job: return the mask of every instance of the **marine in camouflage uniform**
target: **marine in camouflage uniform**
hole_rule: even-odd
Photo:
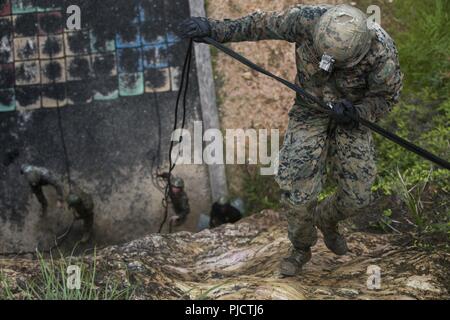
[[[282,12],[256,12],[240,19],[223,21],[201,18],[192,18],[181,25],[183,35],[199,40],[206,35],[222,43],[229,42],[268,40],[283,40],[295,43],[297,66],[296,84],[328,104],[336,112],[330,117],[312,108],[310,103],[298,95],[295,104],[289,114],[289,123],[283,147],[280,153],[278,170],[276,179],[284,193],[282,200],[285,206],[289,225],[288,231],[293,247],[291,254],[281,263],[281,274],[288,276],[296,275],[304,264],[311,259],[311,248],[317,241],[316,226],[323,232],[326,246],[335,253],[341,255],[347,252],[346,240],[338,233],[338,222],[356,214],[371,203],[371,191],[376,175],[372,134],[353,120],[356,116],[375,122],[389,112],[398,100],[402,85],[403,76],[400,70],[397,50],[392,39],[378,24],[367,21],[367,17],[356,8],[346,5],[333,6],[329,5],[296,5]],[[338,187],[336,194],[318,204],[317,200],[327,174],[327,164]],[[322,65],[331,53],[335,70],[324,69]]]
[[[190,211],[189,199],[184,189],[185,187],[184,180],[178,177],[171,176],[169,173],[164,173],[159,176],[167,181],[168,181],[170,176],[169,197],[174,211],[175,215],[171,220],[171,226],[173,222],[175,225],[179,226],[186,222],[187,217]]]
[[[94,216],[94,202],[92,196],[86,192],[77,187],[75,187],[69,194],[66,201],[68,205],[69,209],[73,210],[74,220],[83,220],[83,235],[81,240],[82,244],[88,242],[91,237],[93,232]]]
[[[57,177],[53,174],[46,168],[38,167],[30,165],[23,165],[21,168],[21,174],[24,175],[27,181],[30,186],[33,193],[36,197],[41,205],[42,209],[42,214],[44,217],[47,213],[48,207],[48,203],[47,199],[44,194],[42,187],[47,186],[51,186],[55,188],[57,194],[57,198],[58,206],[62,206],[63,198],[63,187],[58,181]]]

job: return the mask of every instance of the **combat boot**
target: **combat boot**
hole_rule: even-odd
[[[315,224],[322,233],[324,238],[324,242],[327,248],[337,255],[341,256],[347,254],[348,248],[346,240],[344,236],[339,233],[338,225],[339,221],[343,220],[342,215],[339,211],[335,208],[333,198],[328,198],[316,207],[315,214]]]
[[[316,224],[316,225],[322,233],[324,238],[324,242],[327,248],[337,255],[341,256],[347,254],[348,249],[347,243],[345,237],[340,234],[338,228],[338,224],[333,222],[321,221],[320,222],[320,218]]]
[[[290,255],[282,260],[280,264],[280,275],[287,277],[292,277],[298,275],[302,269],[305,264],[311,260],[312,255],[310,249],[306,250],[298,250],[291,247]]]

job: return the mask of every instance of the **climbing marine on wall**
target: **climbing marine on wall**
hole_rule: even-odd
[[[94,204],[93,197],[88,193],[78,187],[74,187],[67,197],[66,201],[68,206],[72,211],[75,221],[81,220],[83,223],[83,234],[80,243],[87,243],[91,238],[93,233],[94,217]]]
[[[345,238],[338,232],[338,223],[364,210],[371,203],[371,188],[376,176],[372,133],[358,124],[359,117],[375,121],[388,113],[398,100],[402,85],[403,76],[400,70],[397,51],[392,39],[378,24],[369,23],[364,13],[350,5],[324,6],[296,5],[283,12],[257,12],[237,20],[227,20],[221,21],[203,18],[192,18],[181,24],[180,31],[183,36],[200,40],[207,36],[220,43],[265,40],[285,40],[296,44],[297,64],[297,84],[325,102],[331,110],[330,116],[312,109],[311,102],[298,95],[295,104],[289,113],[290,119],[289,126],[279,158],[279,166],[276,179],[284,193],[282,199],[289,225],[288,232],[292,245],[291,254],[281,262],[280,273],[285,276],[296,276],[311,258],[311,248],[317,241],[317,227],[323,233],[326,246],[337,255],[345,255],[348,249]],[[320,203],[316,202],[327,171],[326,164],[331,163],[331,168],[338,185],[338,192]]]
[[[48,202],[43,190],[43,186],[51,186],[55,188],[57,195],[57,207],[62,208],[63,206],[63,188],[61,184],[55,175],[45,168],[28,165],[22,165],[21,169],[21,173],[25,178],[31,189],[33,194],[34,194],[41,205],[42,211],[42,215],[45,216],[47,215],[48,206]]]
[[[170,226],[180,226],[185,223],[188,216],[190,212],[189,199],[185,190],[185,184],[183,179],[174,176],[167,172],[162,174],[158,176],[169,182],[169,199],[172,205],[175,215],[171,217],[170,222]]]

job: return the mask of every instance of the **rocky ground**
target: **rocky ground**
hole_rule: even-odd
[[[134,286],[134,299],[449,299],[450,253],[443,251],[426,252],[399,244],[393,236],[347,232],[351,253],[343,258],[335,256],[327,250],[321,239],[314,249],[314,258],[306,266],[302,274],[294,278],[281,278],[277,271],[279,262],[289,249],[289,242],[286,236],[286,224],[279,214],[271,211],[266,211],[246,219],[235,225],[228,225],[194,234],[185,232],[168,235],[154,234],[132,242],[99,250],[96,255],[83,258],[86,263],[96,262],[98,286],[104,285],[109,278],[126,286]],[[22,286],[39,272],[39,262],[31,260],[16,260],[1,259],[0,266],[4,277],[9,279],[13,292],[19,292],[16,286]],[[367,270],[372,264],[381,268],[381,290],[371,290],[367,288]]]

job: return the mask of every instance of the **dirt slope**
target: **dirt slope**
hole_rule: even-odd
[[[183,233],[168,235],[154,235],[119,246],[114,246],[99,251],[96,258],[99,277],[97,285],[104,285],[106,277],[112,277],[126,286],[133,284],[136,288],[135,299],[198,299],[202,298],[217,299],[450,299],[448,288],[450,254],[443,252],[423,252],[413,248],[397,247],[388,236],[357,233],[347,235],[352,253],[344,257],[336,257],[325,248],[321,239],[314,249],[314,256],[301,275],[295,278],[281,278],[277,272],[279,260],[288,252],[289,243],[286,237],[286,223],[276,212],[267,211],[247,219],[236,225],[229,225],[195,234]],[[37,272],[37,263],[29,260],[0,260],[0,267],[5,275],[15,283],[22,283]],[[367,290],[367,268],[370,264],[381,267],[382,286],[380,291]],[[85,262],[92,262],[93,256],[85,257]]]

